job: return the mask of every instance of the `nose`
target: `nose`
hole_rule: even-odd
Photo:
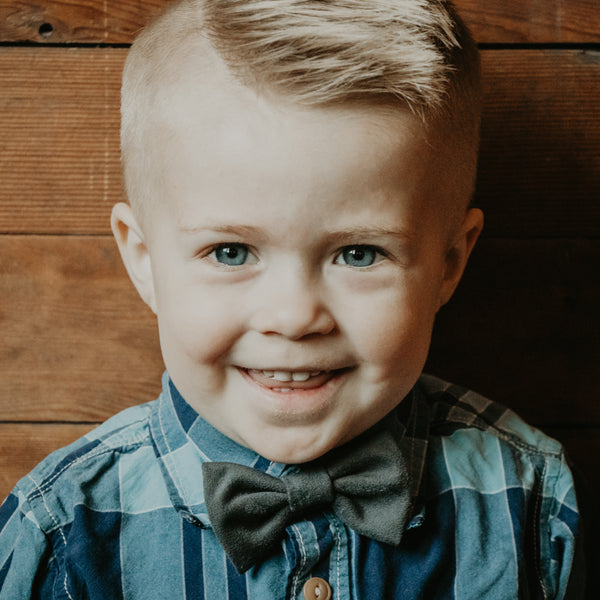
[[[326,335],[332,332],[336,326],[335,320],[327,304],[324,300],[320,283],[315,278],[303,273],[298,269],[289,268],[284,271],[270,277],[261,288],[252,320],[252,328],[263,334],[276,334],[293,340],[297,340],[312,335]]]

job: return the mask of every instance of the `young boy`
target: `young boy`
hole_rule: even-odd
[[[448,2],[427,0],[182,0],[140,34],[129,55],[123,82],[122,147],[129,204],[115,205],[111,222],[125,265],[142,298],[156,314],[166,371],[159,400],[124,411],[78,442],[52,455],[19,483],[0,511],[0,598],[132,599],[408,599],[427,598],[494,599],[578,597],[572,572],[578,517],[572,479],[559,444],[524,424],[512,413],[478,395],[422,374],[436,312],[451,297],[482,227],[482,212],[469,206],[475,173],[480,105],[477,52]]]

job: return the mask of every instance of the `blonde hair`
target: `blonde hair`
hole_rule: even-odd
[[[481,96],[478,54],[470,33],[447,0],[178,0],[140,34],[130,50],[123,75],[121,143],[126,187],[130,201],[135,204],[144,191],[140,189],[140,171],[149,157],[134,156],[144,152],[144,120],[157,87],[178,76],[173,71],[173,57],[186,52],[190,42],[203,44],[223,61],[232,76],[244,85],[256,89],[266,89],[303,105],[318,106],[354,102],[400,105],[411,110],[431,126],[440,127],[459,135],[464,148],[477,150]]]

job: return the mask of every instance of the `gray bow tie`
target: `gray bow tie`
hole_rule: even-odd
[[[241,574],[273,552],[284,535],[287,526],[300,520],[316,509],[331,510],[347,525],[361,534],[388,544],[398,545],[410,514],[410,498],[407,470],[403,455],[393,435],[388,431],[379,431],[334,450],[316,461],[301,466],[299,471],[277,478],[243,465],[214,462],[203,464],[205,499],[207,510],[213,529],[228,555]]]

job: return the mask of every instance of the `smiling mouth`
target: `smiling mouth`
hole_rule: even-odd
[[[274,391],[281,392],[290,392],[298,390],[308,390],[317,388],[323,386],[332,379],[349,369],[340,369],[324,371],[318,370],[299,370],[295,371],[273,370],[245,369],[240,369],[249,377],[257,383]]]

